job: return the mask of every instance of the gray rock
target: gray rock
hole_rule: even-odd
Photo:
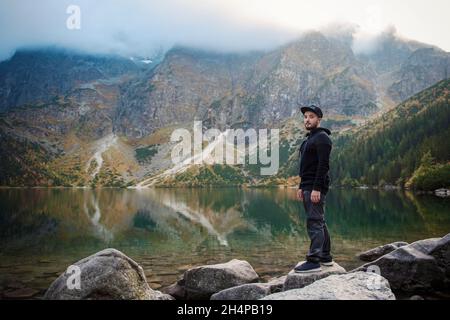
[[[287,277],[286,275],[284,276],[278,277],[270,279],[267,283],[268,286],[269,284],[270,292],[271,293],[279,292],[283,291],[283,287]]]
[[[378,268],[382,276],[388,279],[392,289],[407,293],[412,293],[431,292],[443,289],[445,290],[450,288],[450,233],[442,238],[436,238],[421,240],[399,248],[387,254],[372,262],[366,264],[354,270],[357,271],[364,271],[369,268]]]
[[[226,289],[212,295],[210,300],[257,300],[261,298],[270,294],[283,291],[283,287],[287,276],[283,276],[277,277],[270,279],[265,283],[256,283],[246,284]],[[174,296],[173,294],[170,295]]]
[[[450,189],[440,188],[441,189],[437,189],[434,191],[435,195],[441,197],[445,198],[446,197],[450,197]]]
[[[449,233],[438,241],[436,242],[434,247],[430,248],[429,254],[435,258],[440,268],[444,270],[447,280],[450,281],[450,233]]]
[[[424,300],[424,298],[418,295],[413,295],[415,296],[411,296],[409,300]]]
[[[257,282],[259,277],[250,264],[246,261],[234,259],[226,263],[211,265],[207,265],[201,266],[187,270],[184,274],[184,285],[186,292],[186,297],[189,299],[209,299],[211,295],[225,289],[248,283]]]
[[[44,299],[71,300],[89,299],[138,300],[173,300],[171,296],[162,293],[151,289],[148,284],[142,268],[134,261],[118,250],[112,249],[106,249],[77,262],[73,265],[80,268],[80,289],[72,288],[70,290],[67,284],[72,273],[64,273],[57,278],[50,286],[45,295]]]
[[[257,300],[262,298],[270,294],[270,286],[266,283],[254,283],[250,284],[246,284],[226,289],[212,295],[210,300]]]
[[[160,291],[151,289],[153,290],[152,294],[153,294],[150,299],[145,299],[148,300],[174,300],[176,299],[172,296],[168,294],[166,294]]]
[[[321,266],[322,270],[318,272],[306,273],[296,273],[293,268],[287,276],[283,286],[283,291],[300,288],[302,288],[320,279],[322,279],[334,274],[341,274],[346,273],[345,269],[336,263],[331,266]],[[300,265],[304,262],[299,262]]]
[[[403,246],[408,245],[408,243],[406,242],[395,242],[389,244],[383,245],[358,254],[358,258],[363,261],[370,262],[375,260],[382,256],[391,252]]]
[[[173,297],[178,300],[183,300],[187,298],[186,293],[184,286],[184,279],[180,279],[175,283],[163,290],[164,292],[165,293]]]
[[[332,275],[319,280],[303,288],[290,290],[269,295],[260,300],[395,300],[395,296],[391,290],[388,281],[384,278],[375,273],[369,272],[357,272],[348,274]]]

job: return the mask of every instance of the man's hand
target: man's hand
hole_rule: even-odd
[[[320,200],[321,192],[319,191],[313,190],[311,193],[311,201],[314,203],[318,203]]]
[[[298,200],[303,201],[303,193],[302,189],[299,189],[297,192],[297,196]]]

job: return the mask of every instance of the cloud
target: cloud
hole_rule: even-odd
[[[162,47],[167,49],[175,44],[188,45],[224,51],[236,51],[269,49],[292,39],[297,35],[292,32],[274,26],[251,24],[244,21],[238,21],[232,16],[221,11],[220,7],[211,5],[201,6],[197,3],[180,0],[150,1],[136,0],[132,1],[104,0],[89,1],[41,0],[38,7],[35,1],[27,0],[1,0],[0,5],[0,61],[9,56],[18,48],[30,46],[59,46],[78,49],[94,53],[118,53],[124,55],[148,55]],[[72,30],[67,28],[66,23],[70,16],[66,11],[70,5],[76,5],[80,8],[81,28]]]
[[[422,18],[423,28],[413,29],[418,24],[415,15],[401,7],[390,8],[392,1],[383,0],[374,5],[372,0],[343,0],[338,2],[333,0],[302,1],[294,0],[137,0],[42,0],[38,2],[30,0],[1,0],[0,5],[0,60],[7,58],[18,48],[33,46],[59,46],[81,50],[93,53],[117,53],[123,55],[136,55],[147,56],[162,48],[168,49],[175,44],[185,45],[221,51],[267,50],[297,38],[304,30],[323,28],[336,22],[342,25],[358,25],[355,50],[367,51],[376,46],[376,34],[385,29],[388,25],[395,24],[401,34],[408,36],[419,34],[417,40],[424,41],[430,33],[435,44],[449,45],[448,38],[443,30],[448,30],[448,19],[440,20],[440,16],[448,4],[447,0],[436,0],[435,9]],[[81,30],[71,30],[67,28],[67,20],[70,15],[66,11],[70,5],[79,6],[81,15]],[[413,4],[419,0],[408,0],[406,6],[420,15],[419,6]],[[434,15],[438,17],[439,33],[431,28],[427,20],[433,21]]]
[[[369,55],[376,52],[382,44],[384,39],[388,36],[393,36],[399,38],[395,26],[392,25],[381,31],[382,32],[373,33],[358,29],[356,31],[353,35],[353,40],[352,47],[354,54],[365,54]]]

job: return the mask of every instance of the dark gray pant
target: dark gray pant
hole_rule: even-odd
[[[330,237],[325,220],[324,213],[324,207],[326,195],[327,194],[321,193],[320,200],[317,204],[311,201],[311,190],[303,190],[304,200],[303,198],[303,203],[307,218],[307,231],[311,241],[309,252],[306,257],[307,261],[314,262],[318,262],[323,259],[327,260],[331,260],[332,258],[330,253],[331,249]]]

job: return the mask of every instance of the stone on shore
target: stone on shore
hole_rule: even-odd
[[[184,287],[186,299],[209,299],[213,294],[226,289],[244,284],[258,282],[259,277],[251,265],[247,261],[234,259],[226,263],[211,265],[204,265],[187,270],[184,274]]]
[[[211,300],[257,300],[263,298],[271,293],[270,289],[270,285],[266,283],[251,283],[229,288],[218,292],[211,296]]]
[[[283,287],[283,291],[300,288],[307,286],[318,280],[322,279],[334,274],[342,274],[347,273],[345,269],[335,262],[334,262],[332,266],[321,266],[322,270],[318,272],[304,273],[296,273],[293,268],[288,274],[284,283]],[[299,262],[300,265],[304,262]]]
[[[162,290],[165,293],[173,297],[178,300],[183,300],[187,299],[187,296],[186,291],[184,287],[184,279],[181,279],[177,281],[177,282]]]
[[[269,285],[270,291],[270,293],[274,293],[283,291],[284,284],[286,280],[287,276],[288,275],[283,275],[285,276],[276,277],[268,280],[267,285]]]
[[[408,245],[408,243],[406,242],[398,241],[400,242],[396,242],[380,246],[358,254],[358,258],[362,261],[370,262],[375,260],[386,254],[387,254],[403,246]]]
[[[392,289],[407,293],[423,293],[432,292],[436,290],[448,290],[450,287],[450,233],[444,237],[421,240],[399,248],[383,256],[354,270],[357,271],[364,271],[370,268],[379,268],[380,274],[388,280]]]
[[[147,282],[142,267],[133,260],[118,250],[112,249],[106,249],[95,254],[76,262],[73,266],[80,271],[80,285],[79,289],[75,287],[76,281],[71,282],[75,274],[74,271],[63,273],[53,282],[45,294],[45,299],[68,300],[100,299],[117,300],[172,300],[172,297],[150,288]]]
[[[293,289],[269,295],[260,300],[395,300],[395,296],[391,290],[388,281],[376,273],[368,272],[356,272],[354,273],[332,275],[316,281],[309,285],[299,289]]]
[[[435,195],[441,197],[445,198],[446,197],[450,197],[450,189],[440,188],[441,189],[437,189],[434,191]]]

